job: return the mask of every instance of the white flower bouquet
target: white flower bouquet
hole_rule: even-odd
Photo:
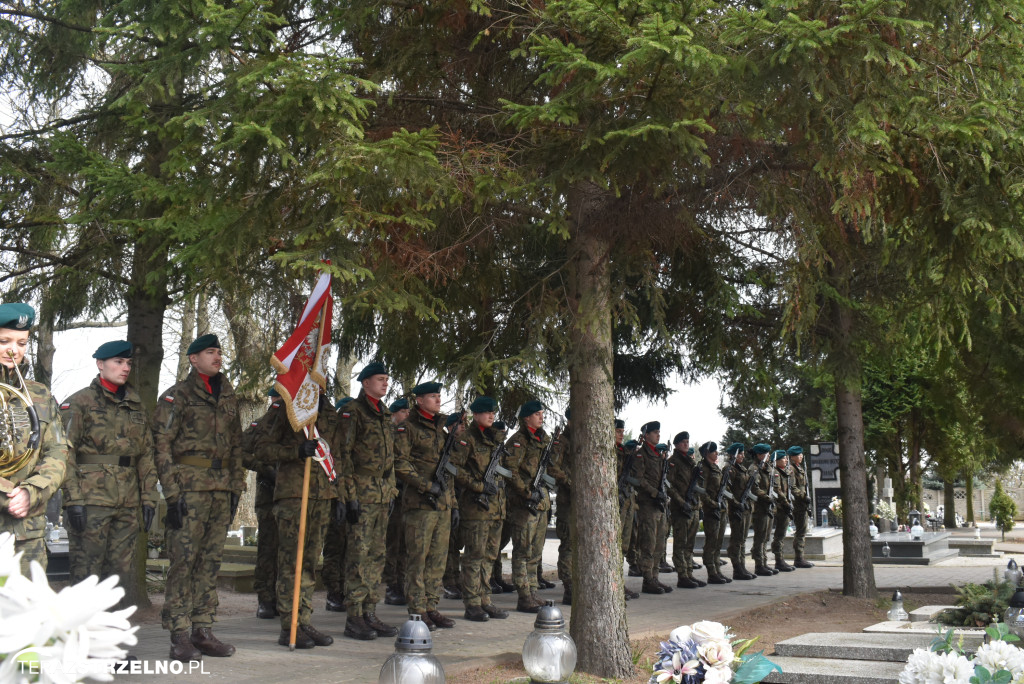
[[[135,646],[137,627],[131,627],[127,619],[135,610],[134,606],[115,612],[106,612],[124,596],[124,590],[116,586],[119,579],[115,576],[99,582],[95,575],[55,593],[50,587],[45,572],[38,563],[31,563],[31,578],[21,575],[19,563],[21,554],[14,553],[14,537],[8,533],[0,533],[0,682],[49,682],[69,684],[88,678],[95,681],[113,681],[113,666],[127,654],[122,645]]]
[[[1018,637],[1010,633],[1005,623],[997,623],[985,629],[991,641],[979,647],[972,660],[963,654],[958,645],[954,642],[952,629],[943,637],[937,638],[929,649],[915,649],[898,679],[899,684],[1018,684],[1024,681],[1024,652],[1011,642],[1020,641]]]
[[[885,500],[880,500],[875,507],[875,514],[879,517],[883,519],[892,521],[896,520],[896,511],[893,504]]]
[[[682,626],[672,631],[667,642],[661,642],[657,661],[648,684],[659,684],[670,682],[677,684],[718,684],[730,682],[737,684],[755,684],[774,670],[782,671],[780,667],[765,657],[762,652],[751,654],[744,653],[757,639],[734,641],[726,626],[713,621],[700,621],[688,626]]]

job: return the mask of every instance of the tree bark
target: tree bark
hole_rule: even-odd
[[[196,298],[194,294],[189,294],[182,299],[183,307],[181,323],[181,330],[178,347],[178,359],[176,377],[178,381],[184,380],[191,368],[186,353],[189,345],[194,337],[194,333],[196,325]]]
[[[570,632],[578,648],[578,669],[601,677],[622,678],[634,675],[629,643],[624,600],[624,581],[618,533],[619,523],[614,435],[610,261],[611,240],[588,227],[602,206],[600,189],[587,185],[569,195],[574,227],[569,246],[573,262],[570,310],[574,315],[569,329],[575,352],[569,360],[571,406],[573,418],[571,465],[573,497],[571,518],[572,538],[587,542],[573,544],[573,604]]]
[[[944,528],[956,528],[956,520],[954,488],[954,481],[950,478],[944,478]]]
[[[974,526],[975,522],[974,504],[973,497],[974,497],[973,474],[967,473],[965,477],[966,507],[965,518],[965,522]]]
[[[51,321],[44,316],[40,316],[38,324],[35,330],[36,353],[35,357],[34,376],[35,380],[43,384],[48,388],[52,387],[53,365],[55,350],[53,337],[54,333]],[[59,402],[63,397],[53,397]]]

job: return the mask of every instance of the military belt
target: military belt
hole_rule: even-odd
[[[78,465],[111,465],[123,467],[130,467],[134,466],[134,459],[130,456],[123,456],[119,457],[111,455],[101,454],[94,454],[90,455],[82,454],[78,454],[76,460]]]
[[[175,458],[176,463],[200,467],[215,469],[221,469],[223,459],[220,458],[210,459],[194,456],[186,455]]]

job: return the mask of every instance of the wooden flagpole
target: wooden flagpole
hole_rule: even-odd
[[[300,606],[300,595],[307,516],[308,498],[312,459],[307,458],[305,461],[300,509],[299,526],[297,553],[293,587],[291,619],[289,641],[289,647],[291,651],[295,650],[297,630],[297,624]],[[308,440],[310,436],[310,428],[306,426],[303,431]]]

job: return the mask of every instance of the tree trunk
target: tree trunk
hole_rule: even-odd
[[[973,500],[974,495],[973,474],[968,473],[965,477],[966,481],[966,505],[965,522],[971,525],[975,525],[975,518]]]
[[[335,373],[336,399],[340,399],[346,396],[355,396],[352,392],[352,384],[354,376],[354,369],[358,359],[353,351],[346,355],[338,354]]]
[[[917,409],[911,411],[909,458],[909,478],[911,490],[914,496],[917,509],[923,511],[923,489],[921,473],[921,443],[918,413]]]
[[[952,478],[944,478],[944,528],[956,528],[956,523],[955,501],[954,490],[954,483]]]
[[[48,388],[52,388],[53,360],[55,352],[52,321],[45,316],[40,316],[38,324],[35,330],[36,352],[34,370],[34,379]],[[63,397],[53,397],[59,402]]]
[[[182,298],[183,308],[181,322],[181,332],[178,347],[178,357],[176,378],[179,382],[186,377],[190,369],[190,364],[187,357],[187,348],[195,337],[194,333],[196,326],[196,298],[194,294],[189,294]]]
[[[610,239],[588,228],[601,209],[601,191],[589,185],[572,193],[569,206],[573,214],[574,228],[570,243],[574,300],[569,306],[573,313],[570,333],[575,351],[569,362],[573,431],[571,452],[573,499],[571,519],[572,539],[587,541],[573,544],[573,605],[570,630],[578,649],[578,668],[582,671],[606,678],[622,678],[634,675],[624,601],[624,582],[618,532],[619,522],[615,452],[612,361],[613,355],[610,287]]]

